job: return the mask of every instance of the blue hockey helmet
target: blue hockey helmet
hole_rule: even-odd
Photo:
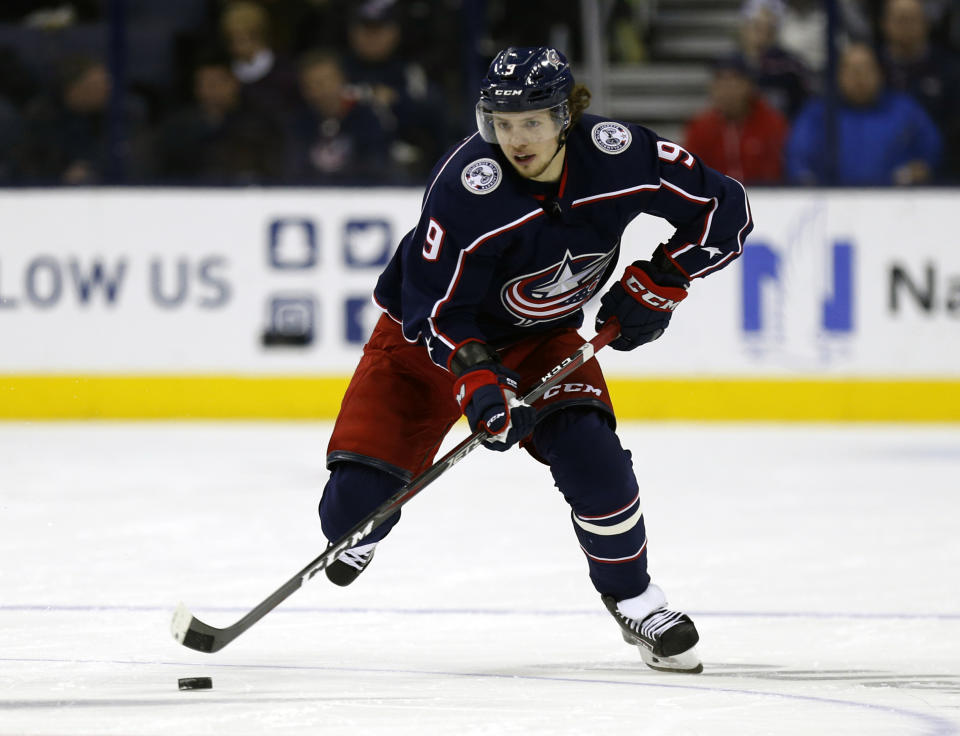
[[[510,47],[500,52],[492,62],[486,75],[481,82],[480,99],[476,106],[477,125],[482,137],[488,142],[497,143],[493,120],[493,113],[515,113],[549,109],[562,134],[570,124],[570,115],[568,97],[574,85],[574,79],[568,62],[564,55],[555,49],[547,47]]]

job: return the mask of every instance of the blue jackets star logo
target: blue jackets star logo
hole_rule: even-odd
[[[574,256],[567,250],[561,261],[534,273],[521,276],[508,282],[501,291],[501,300],[508,311],[520,320],[518,324],[529,324],[535,321],[547,321],[561,318],[579,310],[596,292],[617,252],[616,247],[608,253],[597,253]]]

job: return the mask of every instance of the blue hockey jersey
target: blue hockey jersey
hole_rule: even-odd
[[[379,279],[374,294],[375,302],[401,325],[407,341],[423,343],[435,364],[448,369],[451,356],[464,343],[477,339],[499,348],[534,333],[560,327],[580,327],[583,305],[603,288],[616,266],[622,232],[642,212],[666,219],[677,231],[664,248],[667,258],[690,279],[702,277],[726,266],[738,256],[753,225],[745,191],[740,183],[704,165],[697,157],[646,128],[586,114],[570,129],[561,181],[550,190],[519,175],[498,148],[474,134],[452,149],[435,167],[425,192],[419,222],[404,238]]]

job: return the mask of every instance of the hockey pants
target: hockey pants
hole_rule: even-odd
[[[638,489],[629,451],[623,449],[608,417],[593,409],[572,407],[549,414],[537,427],[532,437],[537,456],[549,465],[556,485],[570,506],[574,530],[587,560],[591,579],[596,589],[619,600],[639,595],[648,585],[645,529]],[[327,539],[336,540],[398,490],[404,482],[396,476],[361,462],[338,462],[333,466],[319,506],[322,529]],[[384,538],[400,518],[399,512],[368,536],[364,543],[378,541]]]

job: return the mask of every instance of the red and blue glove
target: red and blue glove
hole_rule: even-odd
[[[472,366],[464,371],[454,384],[454,394],[461,410],[466,416],[472,431],[485,431],[489,436],[483,439],[485,446],[496,451],[505,451],[532,432],[536,422],[536,411],[530,406],[519,401],[516,397],[519,376],[498,362],[485,362]]]
[[[625,269],[624,276],[601,297],[601,307],[597,315],[596,327],[598,331],[609,318],[616,317],[621,327],[620,335],[609,344],[615,350],[628,351],[659,338],[667,328],[674,310],[687,295],[688,282],[681,275],[660,270],[648,261],[636,261]]]

